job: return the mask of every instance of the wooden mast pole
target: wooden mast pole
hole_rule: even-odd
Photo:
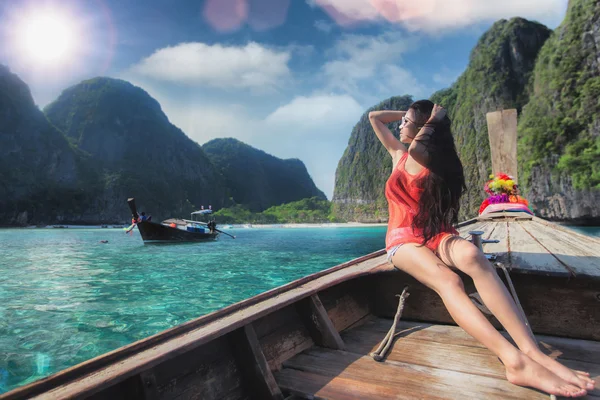
[[[517,165],[517,109],[509,109],[492,112],[486,114],[487,123],[492,162],[492,172],[495,174],[502,172],[512,176],[516,182],[518,182]]]

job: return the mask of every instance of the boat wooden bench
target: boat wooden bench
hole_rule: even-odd
[[[499,398],[540,399],[548,397],[537,391],[512,385],[503,377],[501,363],[492,354],[455,325],[436,293],[386,262],[385,251],[381,250],[274,289],[80,364],[2,395],[0,399],[62,399],[67,398],[118,399],[273,399],[324,398],[328,399],[429,398]],[[600,241],[537,218],[520,220],[506,217],[489,220],[474,219],[460,225],[459,231],[466,239],[473,230],[483,231],[485,239],[498,239],[497,243],[483,243],[483,251],[497,254],[497,261],[506,266],[531,326],[543,348],[571,367],[590,371],[594,377],[600,376]],[[385,336],[397,308],[397,296],[407,284],[410,295],[405,304],[397,340],[383,362],[375,362],[369,354]],[[467,293],[475,293],[471,279],[461,273]],[[600,398],[597,389],[587,398]]]

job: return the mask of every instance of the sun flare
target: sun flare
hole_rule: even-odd
[[[58,66],[67,62],[73,57],[77,46],[77,41],[78,33],[75,25],[68,16],[57,11],[47,10],[39,10],[27,15],[23,16],[17,25],[17,39],[19,42],[19,48],[25,58],[31,61],[43,64],[47,66]]]

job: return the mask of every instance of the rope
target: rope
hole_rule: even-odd
[[[507,281],[513,298],[520,311],[521,315],[528,330],[532,338],[535,340],[535,337],[533,333],[527,318],[523,309],[520,302],[513,284],[508,271],[503,263],[496,263],[496,265],[500,267],[504,272]]]
[[[493,314],[485,305],[479,294],[480,293],[475,292],[470,294],[469,293],[468,297],[471,298],[472,303],[484,314],[489,316],[493,316]]]
[[[397,325],[400,319],[404,306],[405,301],[409,294],[407,291],[408,287],[409,286],[405,286],[401,294],[395,296],[399,298],[399,303],[397,311],[395,315],[394,320],[392,326],[379,346],[374,352],[370,353],[370,356],[376,361],[383,361],[383,360],[390,348],[394,338]]]
[[[515,302],[518,307],[525,324],[530,334],[534,341],[536,340],[529,323],[521,304],[518,297],[512,281],[510,277],[509,273],[507,269],[503,263],[499,262],[495,264],[500,267],[503,271],[510,288],[511,294]],[[550,395],[550,400],[557,400],[556,395]]]

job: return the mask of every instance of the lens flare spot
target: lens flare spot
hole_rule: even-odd
[[[220,32],[231,32],[240,28],[248,16],[248,3],[244,0],[207,0],[204,7],[203,15],[207,22],[216,30]]]

